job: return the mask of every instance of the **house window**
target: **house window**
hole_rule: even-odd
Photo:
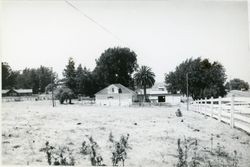
[[[165,102],[165,96],[158,96],[158,102]]]
[[[112,92],[114,92],[114,88],[112,88]]]
[[[122,93],[122,89],[120,88],[119,87],[118,93]]]
[[[164,91],[164,88],[159,88],[160,91]]]

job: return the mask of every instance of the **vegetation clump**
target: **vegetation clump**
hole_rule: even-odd
[[[124,167],[125,160],[127,159],[127,150],[130,148],[128,144],[129,135],[128,133],[125,137],[124,135],[121,136],[119,141],[115,141],[111,132],[109,136],[109,141],[113,144],[112,151],[112,156],[111,158],[113,167],[114,166],[116,166],[121,162]]]
[[[102,156],[101,156],[99,151],[100,149],[99,145],[94,140],[91,135],[91,137],[87,138],[89,139],[89,143],[88,143],[85,141],[83,141],[82,146],[80,149],[80,153],[84,155],[89,155],[91,164],[93,166],[105,166],[105,164],[103,164],[103,160]]]
[[[234,152],[230,154],[231,153],[226,152],[225,148],[218,143],[217,142],[217,147],[213,148],[213,139],[209,139],[211,140],[211,144],[210,148],[208,147],[203,147],[199,145],[197,139],[192,138],[188,138],[188,139],[184,138],[184,139],[181,143],[181,139],[177,139],[177,159],[178,157],[177,167],[194,167],[201,166],[218,167],[222,166],[233,167],[237,167],[239,163],[239,157],[236,150],[234,150]],[[209,160],[213,159],[213,161]]]
[[[75,160],[73,156],[72,155],[72,150],[71,150],[67,147],[64,146],[57,149],[54,147],[50,145],[48,141],[46,141],[45,146],[45,147],[40,149],[41,152],[45,152],[46,154],[47,161],[49,165],[55,165],[70,166],[74,166],[75,164]]]

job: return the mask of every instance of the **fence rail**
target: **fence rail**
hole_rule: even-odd
[[[40,96],[36,95],[38,96],[14,96],[2,97],[2,102],[11,102],[26,101],[30,101],[45,100],[51,100],[51,96]]]
[[[234,95],[230,98],[222,98],[220,97],[216,99],[212,98],[208,99],[204,99],[198,100],[191,102],[190,109],[199,113],[209,116],[218,120],[218,121],[227,123],[233,128],[235,127],[243,130],[248,133],[250,133],[250,98],[244,97],[235,97]]]

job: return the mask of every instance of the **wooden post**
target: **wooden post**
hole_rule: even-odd
[[[219,96],[219,102],[218,100],[219,110],[219,120],[221,123],[221,119],[222,109],[221,96]]]
[[[211,97],[211,117],[213,117],[213,97]]]
[[[234,102],[235,98],[234,100],[235,96],[234,93],[231,98],[231,113],[230,120],[231,120],[230,123],[232,129],[234,126]]]
[[[207,109],[207,97],[205,97],[204,112],[206,113]]]
[[[198,103],[196,99],[195,101],[195,109],[196,113],[198,110]]]
[[[200,100],[197,100],[198,106],[197,105],[198,109],[197,111],[200,112]]]

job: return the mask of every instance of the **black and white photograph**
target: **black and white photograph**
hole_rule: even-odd
[[[0,0],[0,18],[1,100],[1,166],[103,166],[136,167],[250,167],[250,4],[249,0]]]

